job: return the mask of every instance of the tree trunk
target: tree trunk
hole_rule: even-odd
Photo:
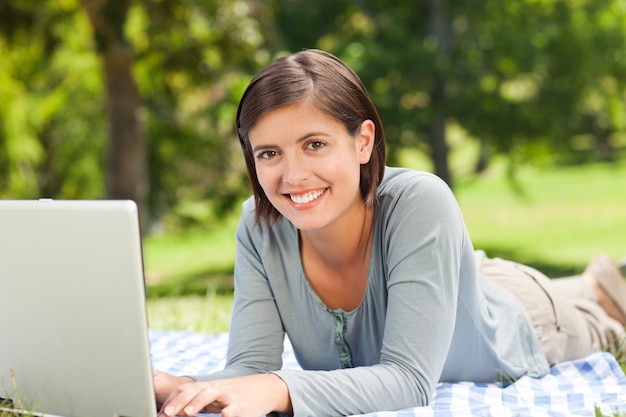
[[[124,27],[129,4],[128,0],[82,0],[82,4],[92,25],[96,42],[102,58],[103,74],[106,90],[106,105],[108,117],[108,145],[106,163],[106,187],[107,199],[129,199],[135,201],[140,209],[140,214],[144,212],[146,193],[146,145],[144,123],[141,116],[142,102],[138,89],[132,75],[132,54],[124,38]]]
[[[614,150],[611,145],[610,140],[610,132],[605,130],[601,132],[596,132],[595,136],[596,138],[596,143],[595,145],[600,161],[605,162],[611,162],[615,161]]]
[[[447,117],[445,92],[447,71],[450,60],[450,29],[444,0],[430,0],[430,33],[437,42],[436,64],[436,70],[433,77],[433,87],[431,91],[431,119],[429,133],[429,141],[431,149],[431,157],[434,164],[436,174],[441,178],[452,188],[453,184],[452,176],[449,168],[448,159],[449,150],[446,139],[446,133]]]
[[[489,153],[487,148],[487,144],[485,140],[481,138],[479,144],[479,153],[476,162],[474,170],[474,174],[481,174],[488,168],[489,162]]]
[[[445,100],[443,96],[442,86],[436,86],[431,97],[431,112],[432,116],[429,129],[429,142],[431,149],[431,158],[434,164],[435,174],[447,183],[451,189],[453,186],[453,181],[448,162],[449,148],[447,144],[446,137],[447,116],[445,109]],[[437,84],[441,83],[438,79]]]

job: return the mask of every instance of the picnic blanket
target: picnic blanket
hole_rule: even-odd
[[[438,384],[430,406],[410,408],[398,411],[381,411],[364,415],[368,417],[454,417],[477,416],[546,416],[553,417],[596,416],[597,409],[606,417],[618,414],[626,415],[626,377],[614,357],[608,353],[598,352],[585,358],[556,365],[547,376],[540,378],[523,377],[503,389],[497,384],[463,382]],[[208,335],[190,332],[166,331],[150,329],[151,353],[154,368],[178,375],[205,374],[224,368],[228,338],[228,334]],[[283,368],[299,368],[289,341],[285,340],[283,359]]]

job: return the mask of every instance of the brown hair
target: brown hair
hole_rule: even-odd
[[[362,122],[369,119],[375,124],[375,137],[374,148],[369,162],[360,166],[360,190],[365,204],[371,208],[376,202],[376,191],[384,174],[386,152],[383,126],[377,111],[365,87],[355,72],[335,56],[321,50],[305,50],[297,53],[279,58],[260,71],[251,81],[243,95],[238,107],[236,125],[240,143],[244,154],[249,178],[256,202],[256,220],[263,219],[269,223],[278,219],[281,215],[272,205],[266,196],[256,176],[255,161],[248,135],[250,130],[261,116],[275,109],[306,100],[343,124],[349,133],[355,136],[359,132]]]

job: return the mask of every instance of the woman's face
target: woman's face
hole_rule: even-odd
[[[249,131],[249,140],[252,148],[258,180],[268,199],[276,209],[302,231],[323,229],[363,209],[362,197],[359,190],[360,174],[360,165],[369,161],[374,141],[375,128],[373,122],[367,120],[362,123],[360,131],[353,137],[340,122],[305,101],[274,110],[262,116]]]

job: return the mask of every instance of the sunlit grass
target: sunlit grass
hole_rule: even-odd
[[[161,283],[168,280],[186,276],[225,270],[231,268],[234,258],[234,233],[239,217],[237,212],[206,227],[206,229],[198,229],[177,233],[153,234],[146,237],[143,242],[146,268],[149,283]]]
[[[220,293],[209,291],[206,296],[194,295],[175,297],[152,297],[147,299],[147,309],[149,326],[155,329],[197,332],[211,334],[215,334],[227,331],[229,327],[233,300],[232,293]]]
[[[543,169],[531,168],[521,170],[518,179],[523,194],[516,194],[502,175],[486,176],[477,181],[460,185],[455,191],[473,241],[476,247],[495,251],[516,261],[541,265],[549,265],[552,270],[580,270],[596,253],[605,252],[617,259],[626,256],[626,163],[612,165],[601,164],[576,167]]]

